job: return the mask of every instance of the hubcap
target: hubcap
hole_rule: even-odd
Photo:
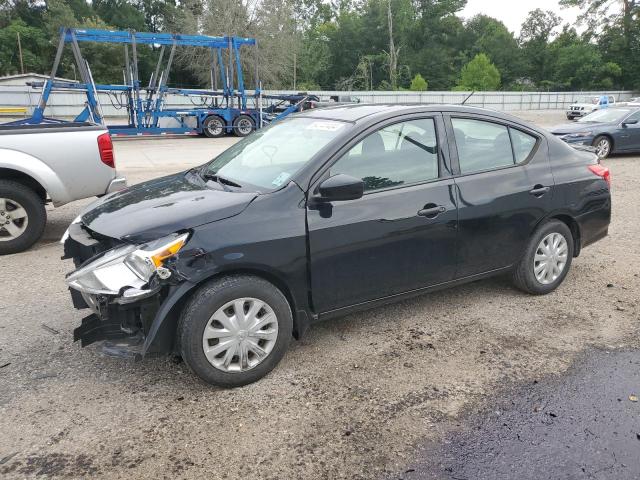
[[[538,246],[534,258],[534,272],[538,282],[545,285],[550,284],[556,281],[563,271],[566,265],[568,252],[568,248],[566,240],[561,234],[554,232],[544,237]]]
[[[248,135],[252,130],[252,122],[247,119],[242,119],[238,121],[237,127],[239,132],[244,135]]]
[[[216,135],[220,135],[222,132],[223,127],[222,123],[218,120],[213,120],[208,123],[207,128],[211,135],[216,136]]]
[[[0,241],[10,241],[16,239],[24,233],[28,225],[28,218],[26,210],[19,203],[14,200],[0,197]]]
[[[606,139],[601,139],[596,146],[596,150],[598,158],[603,158],[607,157],[610,151],[610,142]]]
[[[205,355],[210,363],[216,368],[225,372],[242,372],[253,368],[259,364],[270,354],[276,343],[278,332],[278,320],[273,310],[267,303],[255,298],[239,298],[225,304],[212,315],[203,333],[203,347]]]

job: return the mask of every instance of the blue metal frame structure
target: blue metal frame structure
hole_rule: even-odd
[[[97,93],[126,96],[126,101],[119,106],[128,110],[128,125],[108,125],[109,132],[116,135],[201,134],[206,117],[214,115],[224,119],[227,133],[232,133],[234,120],[240,115],[249,115],[257,129],[300,109],[310,97],[306,95],[262,96],[256,68],[256,86],[252,94],[254,107],[248,108],[248,96],[245,86],[240,51],[243,46],[253,46],[257,50],[257,41],[252,38],[226,36],[222,37],[142,32],[63,28],[50,77],[47,81],[31,84],[42,89],[41,99],[30,118],[18,121],[12,124],[64,123],[64,120],[46,117],[45,110],[51,93],[56,90],[83,90],[87,98],[84,109],[73,121],[90,121],[104,124],[104,117]],[[212,54],[212,89],[181,89],[168,87],[167,82],[174,56],[177,47],[202,47],[210,49]],[[83,58],[79,45],[83,42],[122,44],[125,50],[124,85],[98,84],[94,82],[88,62]],[[149,45],[160,48],[158,63],[147,87],[143,87],[138,72],[138,45]],[[55,79],[65,45],[70,45],[81,77],[80,82],[60,82]],[[198,97],[205,100],[202,107],[178,109],[164,109],[164,98],[168,94]],[[178,126],[172,127],[160,126],[161,119],[171,118],[178,122]],[[214,80],[219,73],[222,84],[222,89],[215,88]],[[164,48],[170,48],[169,57],[163,69]],[[263,97],[276,102],[262,109]],[[195,127],[187,122],[195,117]],[[217,63],[218,73],[213,63]]]

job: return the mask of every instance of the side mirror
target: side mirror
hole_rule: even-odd
[[[345,174],[337,174],[327,179],[321,183],[318,190],[320,198],[320,200],[329,201],[343,201],[359,199],[363,196],[364,190],[364,182],[360,179],[355,178]]]
[[[623,127],[625,127],[629,125],[633,125],[638,124],[638,119],[631,119],[624,121],[622,124]]]

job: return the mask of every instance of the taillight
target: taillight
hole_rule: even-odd
[[[97,140],[100,157],[101,161],[106,165],[112,168],[115,168],[115,163],[112,140],[109,133],[105,133],[98,136]]]
[[[599,164],[595,164],[593,165],[589,165],[588,167],[590,171],[596,175],[601,177],[606,181],[609,186],[611,186],[610,172],[609,168],[603,166]]]

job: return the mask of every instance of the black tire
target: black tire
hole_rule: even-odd
[[[547,294],[555,290],[564,280],[570,269],[574,252],[574,240],[571,231],[565,223],[557,220],[551,220],[538,227],[531,237],[524,254],[522,258],[515,268],[513,274],[513,281],[516,287],[525,292],[535,295],[542,295]],[[535,258],[538,247],[545,238],[554,233],[559,234],[563,236],[567,245],[566,260],[561,272],[556,279],[546,284],[541,282],[536,278],[535,271]]]
[[[218,138],[222,137],[226,135],[226,123],[223,118],[216,115],[209,115],[203,122],[203,131],[204,135],[210,138]]]
[[[607,158],[610,155],[613,148],[612,142],[610,138],[604,135],[600,135],[595,138],[591,145],[597,149],[597,155],[600,160]],[[603,146],[602,151],[598,146]],[[607,147],[604,147],[606,143]]]
[[[241,137],[245,137],[252,133],[255,129],[255,122],[251,116],[245,115],[239,115],[233,122],[233,131],[236,136]]]
[[[25,250],[29,248],[42,236],[46,223],[47,216],[43,200],[38,195],[35,191],[17,182],[6,180],[0,180],[0,199],[6,199],[10,202],[1,202],[10,205],[4,210],[0,210],[0,255],[17,253]],[[25,230],[14,239],[8,240],[9,232],[2,227],[5,221],[9,222],[6,215],[10,215],[16,204],[22,206],[27,214],[25,218],[26,224]],[[14,220],[14,224],[22,226],[22,220]]]
[[[292,336],[293,320],[290,306],[282,292],[269,282],[258,277],[246,275],[231,275],[207,282],[197,290],[184,307],[178,324],[177,335],[178,346],[185,362],[201,379],[210,384],[226,388],[238,387],[252,383],[267,375],[280,361],[288,348]],[[268,304],[276,315],[278,327],[278,331],[274,346],[267,356],[254,367],[244,371],[234,372],[227,372],[217,368],[206,357],[203,345],[203,332],[208,326],[213,314],[227,303],[240,298],[256,298]]]

